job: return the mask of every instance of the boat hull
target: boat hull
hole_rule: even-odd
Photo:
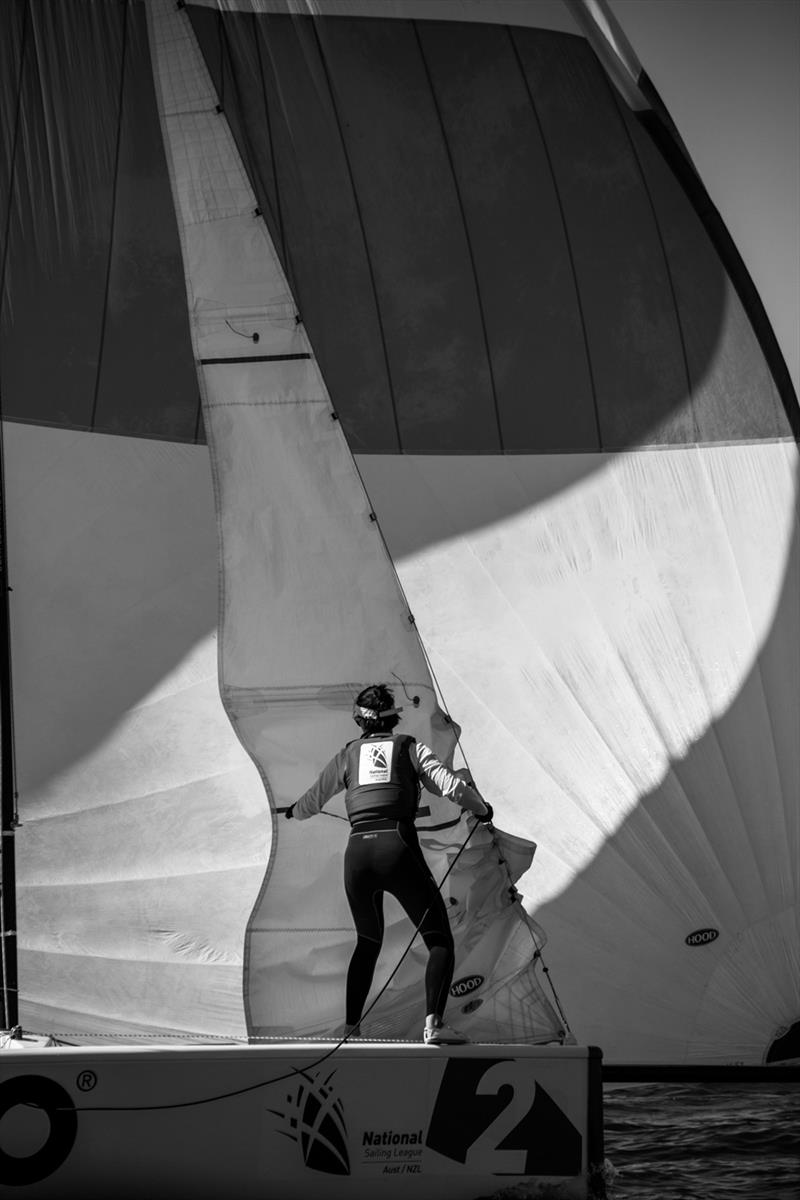
[[[596,1048],[478,1045],[432,1048],[410,1043],[284,1043],[256,1046],[76,1047],[9,1049],[2,1053],[6,1079],[0,1086],[0,1109],[5,1110],[0,1147],[0,1193],[10,1185],[20,1197],[132,1197],[169,1195],[170,1199],[216,1197],[325,1198],[391,1196],[475,1198],[521,1183],[534,1195],[539,1185],[551,1196],[587,1196],[590,1164],[602,1161],[601,1054]]]

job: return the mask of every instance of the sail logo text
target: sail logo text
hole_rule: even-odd
[[[685,937],[685,944],[691,946],[706,945],[716,940],[719,936],[719,930],[712,928],[705,928],[693,932]]]
[[[484,976],[475,974],[458,980],[450,986],[450,994],[455,997],[462,997],[470,993],[480,987],[484,981]]]

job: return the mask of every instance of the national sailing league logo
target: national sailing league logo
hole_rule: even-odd
[[[337,1175],[350,1175],[350,1164],[347,1146],[347,1133],[341,1101],[335,1098],[330,1084],[336,1072],[332,1072],[322,1083],[318,1074],[315,1078],[303,1074],[294,1094],[288,1094],[286,1098],[287,1106],[284,1110],[268,1110],[283,1122],[278,1131],[300,1146],[305,1165],[310,1169]]]
[[[370,765],[373,770],[385,771],[387,768],[387,760],[385,750],[381,744],[367,747],[368,757],[370,761]]]
[[[393,750],[393,743],[388,741],[373,743],[364,743],[360,748],[358,778],[359,785],[366,785],[378,783],[388,783],[391,778],[391,766]]]

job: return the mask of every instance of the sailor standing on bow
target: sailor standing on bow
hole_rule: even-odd
[[[425,978],[426,1018],[422,1041],[429,1046],[458,1043],[468,1040],[442,1023],[454,965],[454,945],[445,906],[419,845],[414,824],[422,783],[430,792],[450,799],[484,823],[491,822],[492,811],[475,790],[445,767],[428,747],[408,735],[393,732],[401,717],[390,689],[381,684],[366,687],[356,698],[353,715],[363,734],[340,750],[323,770],[315,783],[284,814],[301,821],[317,814],[332,797],[344,789],[347,814],[352,826],[344,861],[345,890],[355,924],[357,939],[347,973],[345,1034],[358,1036],[359,1024],[381,948],[384,933],[383,892],[393,894],[419,931],[429,952]]]

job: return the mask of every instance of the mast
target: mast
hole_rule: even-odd
[[[14,761],[13,714],[10,637],[10,617],[3,442],[0,432],[0,806],[2,830],[0,853],[0,953],[2,961],[3,1027],[10,1030],[18,1020],[16,906],[15,831],[18,824]]]

